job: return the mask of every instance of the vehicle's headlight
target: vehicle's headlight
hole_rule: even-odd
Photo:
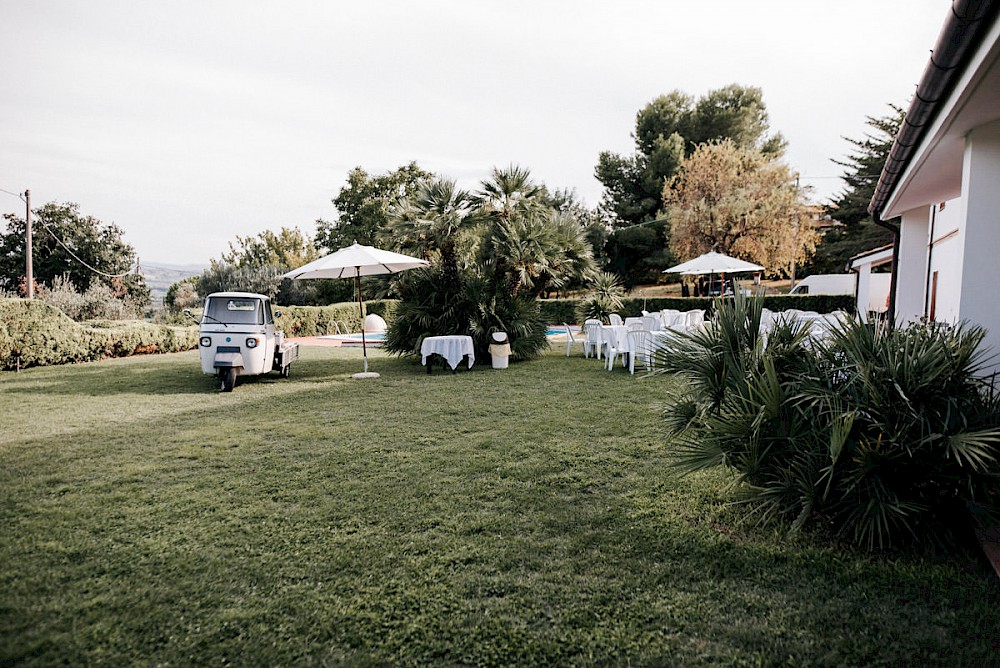
[[[202,336],[204,337],[201,337],[199,342],[202,347],[207,347],[211,346],[212,342],[212,341],[211,337],[207,336]]]
[[[247,338],[245,343],[248,348],[255,348],[258,344],[258,340],[259,339],[250,337],[251,338]]]

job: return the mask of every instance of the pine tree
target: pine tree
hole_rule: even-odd
[[[873,223],[867,210],[883,167],[905,114],[901,107],[889,103],[891,113],[881,117],[867,117],[867,125],[872,129],[860,139],[844,137],[853,147],[852,153],[842,160],[832,159],[834,163],[844,168],[843,180],[848,184],[838,197],[829,203],[829,212],[832,218],[845,225],[827,229],[810,262],[803,267],[804,275],[816,273],[843,273],[850,258],[857,254],[892,242],[892,234],[886,229]]]
[[[892,113],[882,117],[867,117],[867,125],[873,130],[860,139],[844,137],[854,148],[853,152],[843,160],[833,160],[834,163],[845,168],[843,178],[848,187],[831,204],[834,209],[832,214],[835,219],[849,226],[853,226],[870,217],[867,209],[873,195],[883,166],[891,149],[893,141],[902,123],[905,113],[902,108],[889,103]]]

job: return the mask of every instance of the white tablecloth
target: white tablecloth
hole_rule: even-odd
[[[602,325],[602,329],[605,334],[605,341],[607,341],[606,333],[613,332],[616,340],[617,348],[618,352],[633,353],[631,342],[628,337],[628,327],[624,326],[620,326]],[[654,349],[664,347],[676,333],[670,330],[655,330],[650,332]]]
[[[437,354],[445,358],[453,370],[457,369],[464,356],[468,356],[468,369],[474,365],[475,357],[473,342],[471,336],[459,335],[426,337],[421,345],[422,364],[426,365],[428,355]]]

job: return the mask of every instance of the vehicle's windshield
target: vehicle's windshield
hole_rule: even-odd
[[[203,322],[210,323],[216,321],[229,324],[264,324],[263,311],[261,300],[249,298],[209,298],[209,302],[205,312],[206,317]]]

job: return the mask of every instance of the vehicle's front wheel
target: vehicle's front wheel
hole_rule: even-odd
[[[232,392],[235,386],[237,375],[237,370],[234,366],[224,370],[220,370],[220,376],[222,381],[221,388],[222,392]]]

